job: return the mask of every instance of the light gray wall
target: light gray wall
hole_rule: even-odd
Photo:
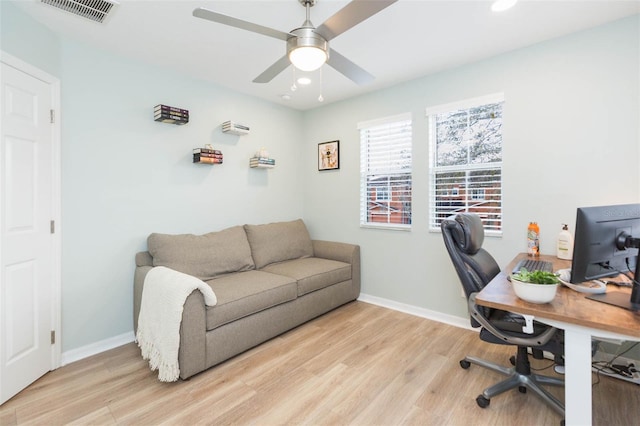
[[[302,216],[303,194],[298,174],[299,143],[302,133],[301,113],[229,91],[225,89],[111,55],[65,39],[62,49],[63,101],[62,170],[64,350],[81,346],[132,330],[132,299],[133,255],[146,247],[146,237],[152,232],[175,233],[204,233],[239,224],[295,219]],[[160,103],[190,110],[190,122],[183,126],[153,122],[153,106]],[[192,164],[192,149],[209,143],[224,153],[223,165]],[[275,169],[249,169],[249,158],[264,145],[278,164]],[[221,133],[221,122],[232,120],[251,126],[251,135],[237,136]]]
[[[407,304],[465,317],[466,306],[460,294],[458,281],[445,251],[440,233],[428,232],[429,186],[428,163],[428,123],[424,108],[499,92],[505,95],[504,130],[504,237],[486,240],[486,246],[503,266],[517,253],[525,250],[525,231],[529,221],[537,221],[541,228],[541,251],[553,255],[561,223],[575,224],[575,209],[579,206],[640,201],[639,99],[640,85],[639,25],[637,16],[598,28],[533,46],[477,63],[401,84],[391,88],[310,111],[304,117],[306,166],[304,170],[306,196],[304,215],[313,232],[325,238],[355,242],[361,245],[363,271],[362,276],[363,293]],[[359,136],[356,123],[409,111],[413,117],[413,229],[409,232],[359,228]],[[315,163],[317,143],[340,139],[341,167],[339,171],[318,172]]]
[[[39,24],[8,1],[0,1],[0,49],[29,63],[54,76],[59,76],[59,67],[60,45],[58,36],[45,27]]]

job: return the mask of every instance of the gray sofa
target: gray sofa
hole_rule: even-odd
[[[218,301],[215,306],[207,307],[199,290],[191,293],[185,302],[180,329],[179,365],[181,378],[185,379],[316,317],[357,298],[360,292],[360,248],[356,245],[327,241],[311,240],[303,220],[295,220],[290,222],[237,226],[203,235],[184,235],[152,234],[148,237],[148,251],[137,253],[134,283],[134,328],[136,332],[145,276],[153,266],[164,266],[197,277],[212,286]]]

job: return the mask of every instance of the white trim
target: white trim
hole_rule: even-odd
[[[365,128],[373,127],[396,122],[401,121],[412,120],[412,116],[410,112],[404,113],[396,115],[384,117],[376,119],[359,122],[357,124],[357,129],[361,130]]]
[[[504,93],[500,92],[501,93],[496,93],[454,102],[428,107],[426,109],[426,116],[429,116],[446,112],[455,111],[463,109],[467,109],[482,105],[504,102],[505,98]]]
[[[57,369],[61,364],[62,331],[61,319],[62,315],[61,288],[61,243],[62,239],[61,208],[61,114],[61,97],[60,80],[56,77],[18,58],[0,50],[0,62],[27,74],[50,85],[52,104],[50,108],[55,111],[55,121],[52,125],[51,131],[52,151],[53,162],[52,167],[53,176],[52,189],[52,214],[56,229],[53,236],[52,251],[53,262],[52,315],[51,322],[52,328],[56,333],[56,343],[52,345],[51,362],[51,370]]]
[[[103,352],[135,341],[133,331],[131,331],[126,333],[99,341],[85,346],[62,353],[62,366],[66,365]]]
[[[472,328],[470,324],[470,320],[463,318],[419,307],[398,302],[391,300],[370,295],[361,292],[357,300],[363,302],[380,306],[401,312],[435,321],[461,328],[473,331],[477,331],[477,329]]]

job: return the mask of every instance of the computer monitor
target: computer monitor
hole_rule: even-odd
[[[570,281],[575,284],[590,280],[617,275],[621,273],[634,273],[634,282],[630,298],[627,293],[616,291],[609,291],[602,294],[590,295],[589,298],[636,311],[640,311],[640,264],[638,257],[640,242],[640,204],[628,204],[577,208],[577,212],[573,256]]]

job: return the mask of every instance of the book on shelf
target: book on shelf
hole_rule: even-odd
[[[231,133],[240,135],[249,134],[250,130],[249,126],[248,126],[230,121],[222,122],[222,131],[226,133]]]
[[[219,150],[212,149],[208,148],[194,148],[193,150],[193,154],[200,154],[204,153],[209,154],[218,154],[222,155],[222,152]]]
[[[275,165],[275,159],[262,157],[254,157],[250,159],[250,163],[253,164],[258,164]]]
[[[189,115],[189,111],[185,109],[178,108],[165,105],[161,104],[154,106],[154,114],[163,113],[175,114],[176,115],[188,117]]]
[[[189,122],[188,118],[178,118],[174,116],[167,116],[161,115],[159,116],[155,116],[154,119],[157,123],[158,122],[181,125],[187,124]]]
[[[213,157],[207,157],[201,156],[198,154],[194,154],[193,157],[193,162],[196,163],[220,164],[224,163],[223,162],[223,158]]]
[[[275,159],[266,158],[262,157],[254,157],[250,159],[250,167],[254,168],[256,167],[267,168],[271,168],[275,167]]]
[[[189,122],[189,111],[184,109],[169,106],[160,104],[154,107],[154,121],[175,124],[185,124]]]
[[[222,159],[223,157],[224,156],[220,153],[221,154],[205,153],[196,153],[198,154],[193,154],[195,158],[196,157],[203,157],[214,158],[218,158]]]

